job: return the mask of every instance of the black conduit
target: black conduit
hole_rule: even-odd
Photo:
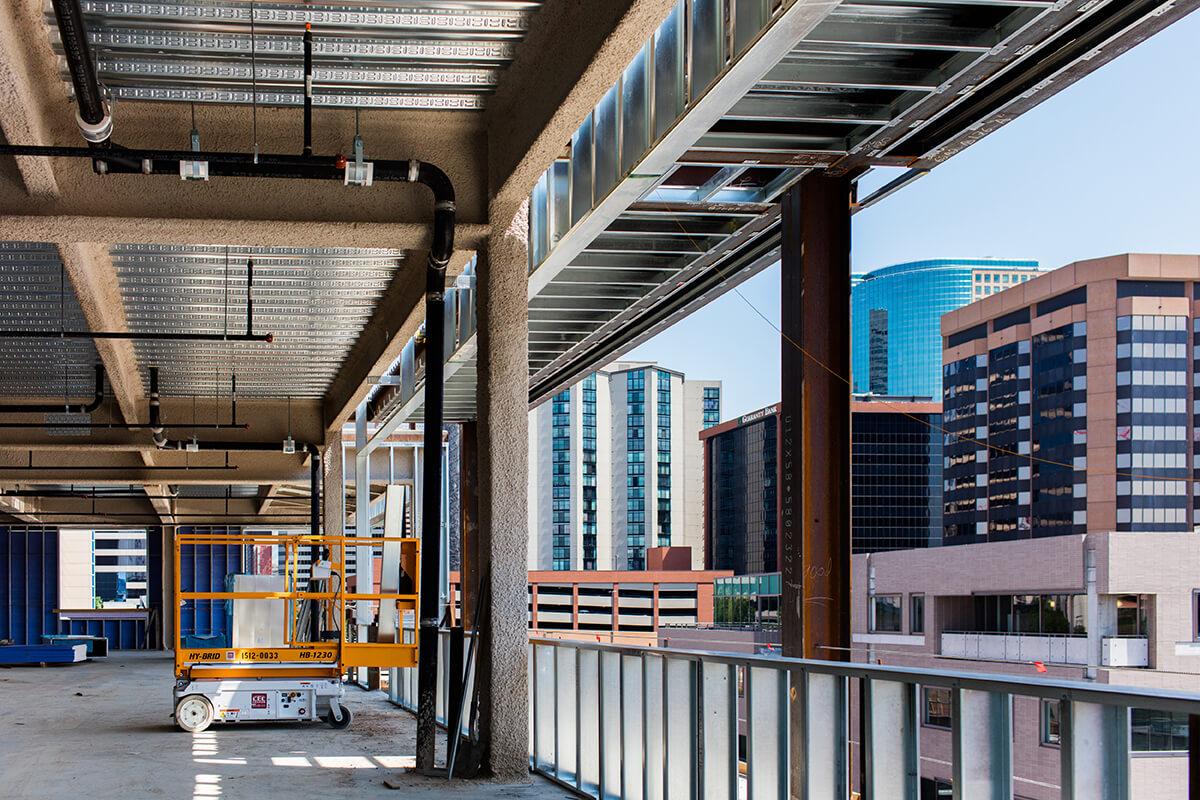
[[[98,363],[95,367],[95,391],[93,400],[89,403],[72,406],[68,404],[22,404],[0,405],[0,413],[62,413],[62,412],[83,414],[92,412],[100,407],[104,399],[104,374],[102,365]]]
[[[88,127],[80,126],[85,137],[96,147],[103,147],[108,143],[111,121],[104,104],[79,0],[51,0],[78,106],[79,120]]]
[[[426,341],[424,417],[424,447],[418,648],[417,769],[427,771],[435,767],[437,665],[441,532],[442,437],[444,395],[445,317],[445,273],[453,248],[455,207],[453,186],[447,176],[435,166],[414,161],[410,165],[410,179],[425,184],[434,194],[434,231],[426,272]]]
[[[309,158],[312,154],[312,113],[313,91],[313,66],[312,62],[313,50],[313,41],[311,29],[311,23],[306,23],[303,40],[304,56],[304,103],[303,136],[304,140],[303,155]]]

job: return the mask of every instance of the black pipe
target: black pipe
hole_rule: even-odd
[[[63,404],[22,404],[0,405],[0,413],[59,413],[65,411],[69,413],[90,413],[100,407],[104,399],[104,373],[102,364],[95,364],[95,390],[93,400],[86,404],[80,404],[76,407],[71,407],[69,403]],[[1,427],[12,427],[15,425],[11,423],[0,426]],[[44,427],[40,424],[33,423],[37,427]]]
[[[111,120],[103,100],[88,37],[87,30],[79,0],[51,0],[76,98],[81,131],[94,148],[107,146],[111,129]]]
[[[145,174],[172,175],[178,178],[180,161],[204,161],[208,163],[210,176],[343,180],[345,175],[345,156],[313,156],[309,158],[285,154],[260,154],[257,162],[252,154],[213,151],[209,152],[114,148],[100,152],[78,147],[2,144],[0,148],[0,155],[72,158],[87,158],[106,165],[102,171],[113,174]],[[447,190],[452,200],[453,191],[449,181],[441,170],[429,164],[406,160],[373,160],[375,182],[421,182],[434,189],[435,199]],[[415,181],[411,172],[415,164],[417,168]]]
[[[312,64],[313,48],[313,42],[311,28],[311,23],[306,23],[303,40],[304,50],[304,138],[303,155],[310,158],[312,154],[312,113],[313,91],[313,68]]]
[[[170,341],[226,341],[235,342],[252,341],[273,343],[273,334],[172,333],[97,331],[52,331],[0,330],[0,338],[67,339],[106,339],[129,340]]]
[[[410,175],[434,191],[435,207],[434,233],[426,271],[426,331],[423,495],[419,600],[417,744],[417,768],[427,772],[435,768],[438,611],[440,571],[441,521],[442,441],[444,391],[445,317],[445,279],[446,267],[452,253],[455,206],[453,187],[447,176],[436,166],[410,161]]]

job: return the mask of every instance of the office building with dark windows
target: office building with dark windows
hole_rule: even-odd
[[[853,390],[857,393],[870,393],[879,395],[939,397],[941,392],[941,342],[939,319],[945,313],[1030,280],[1040,274],[1037,261],[986,259],[932,259],[893,265],[855,276],[851,291],[852,355]]]
[[[942,444],[940,405],[925,398],[856,398],[852,405],[852,545],[855,553],[934,546],[940,543],[942,508],[941,492]],[[705,564],[708,569],[732,570],[739,575],[776,572],[779,568],[779,532],[778,466],[780,462],[779,421],[780,408],[777,404],[702,431],[699,438],[704,442],[705,500]]]
[[[1188,404],[1199,385],[1200,368],[1190,346],[1200,334],[1200,256],[1124,255],[1074,263],[943,316],[944,344],[944,544],[955,544],[1109,531],[1154,532],[1193,531],[1196,521],[1192,484],[1199,463],[1193,445],[1200,421]]]
[[[703,486],[699,432],[719,419],[721,398],[720,382],[686,380],[681,373],[643,362],[617,362],[587,377],[530,412],[529,563],[530,570],[646,570],[646,549],[657,547],[690,547],[694,569],[703,567]]]

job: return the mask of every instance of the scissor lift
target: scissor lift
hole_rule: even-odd
[[[414,667],[417,662],[416,627],[418,595],[393,592],[346,593],[344,555],[348,546],[381,546],[402,565],[412,580],[411,592],[419,585],[419,539],[393,536],[365,538],[320,535],[225,532],[177,533],[174,546],[175,606],[175,656],[174,719],[184,731],[199,732],[216,723],[287,720],[302,721],[324,720],[336,728],[348,727],[353,715],[340,702],[344,695],[343,675],[358,667]],[[239,589],[238,585],[257,582],[232,580],[226,591],[198,591],[196,586],[181,585],[181,554],[185,548],[217,545],[240,550],[242,564],[251,563],[257,546],[274,545],[285,553],[282,575],[271,565],[275,590]],[[229,640],[220,647],[196,647],[195,630],[184,630],[184,616],[195,619],[197,606],[206,601],[225,601]],[[380,642],[349,641],[348,632],[357,628],[346,612],[379,611]],[[312,579],[297,575],[298,555],[306,550],[323,558],[313,558]],[[396,582],[384,579],[384,589]]]

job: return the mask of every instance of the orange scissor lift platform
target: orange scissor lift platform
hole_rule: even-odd
[[[358,667],[413,667],[417,664],[416,625],[419,598],[416,593],[346,591],[345,553],[348,547],[384,547],[385,563],[398,561],[412,580],[412,592],[419,584],[419,539],[404,537],[361,538],[290,533],[178,532],[174,542],[175,719],[180,728],[196,733],[214,723],[275,720],[326,721],[339,729],[348,726],[352,714],[339,703],[344,694],[343,675]],[[258,568],[226,575],[226,591],[200,590],[184,577],[182,552],[214,547]],[[197,646],[199,640],[185,629],[185,617],[195,622],[199,612],[211,614],[222,605],[229,639],[215,642],[218,646]],[[350,641],[348,635],[364,617],[377,618],[380,642]],[[305,551],[315,555],[309,568],[313,577],[300,574],[300,554]]]

